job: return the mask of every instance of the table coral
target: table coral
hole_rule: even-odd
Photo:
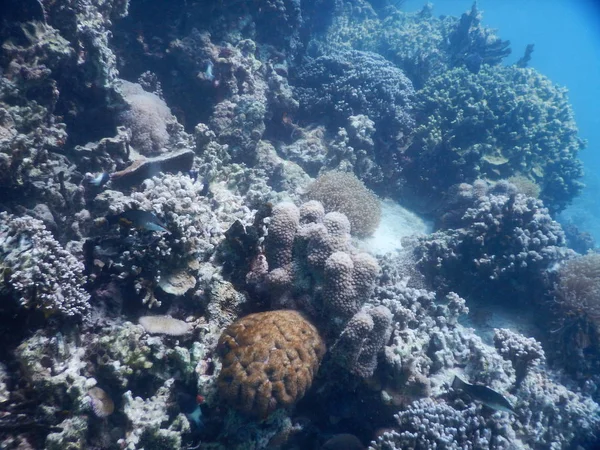
[[[218,380],[219,392],[225,401],[243,413],[263,420],[276,409],[289,407],[302,398],[311,385],[325,351],[325,345],[316,328],[299,313],[291,310],[277,310],[268,312],[252,314],[235,322],[224,331],[219,341],[217,351],[222,360],[223,366]]]

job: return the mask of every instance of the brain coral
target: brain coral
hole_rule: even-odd
[[[357,177],[350,173],[334,171],[326,173],[318,177],[316,181],[309,186],[307,193],[307,198],[321,202],[327,212],[337,211],[346,215],[351,225],[351,232],[356,235],[365,236],[372,235],[379,223],[381,216],[381,208],[379,198],[365,186]]]
[[[226,402],[248,416],[264,420],[274,410],[292,405],[303,396],[310,386],[325,352],[325,345],[316,328],[299,313],[292,310],[277,310],[267,312],[252,314],[235,322],[224,331],[219,340],[217,350],[223,364],[218,380],[219,392]]]

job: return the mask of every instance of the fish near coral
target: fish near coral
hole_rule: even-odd
[[[186,334],[192,330],[191,325],[183,321],[167,316],[143,316],[139,318],[139,323],[149,334],[163,334],[173,336],[181,336]]]
[[[499,411],[515,414],[515,410],[511,404],[503,395],[492,389],[484,385],[472,384],[466,382],[456,375],[452,384],[452,388],[460,390],[466,393],[474,400],[482,403],[490,408]]]
[[[106,219],[110,226],[117,224],[130,228],[134,228],[142,230],[165,232],[171,234],[163,222],[154,214],[148,211],[132,209],[119,214],[107,216]]]
[[[98,387],[93,387],[88,391],[88,395],[91,400],[91,406],[94,413],[97,417],[102,418],[108,417],[110,415],[114,412],[115,406],[113,401],[107,393],[102,389]]]
[[[277,409],[291,406],[304,396],[310,387],[325,353],[325,345],[316,328],[298,312],[293,310],[278,310],[249,315],[235,322],[225,329],[218,342],[217,350],[223,365],[217,383],[219,394],[229,405],[246,415],[263,421]]]

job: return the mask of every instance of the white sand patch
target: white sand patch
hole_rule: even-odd
[[[401,249],[401,239],[411,235],[424,235],[432,232],[432,224],[426,221],[417,215],[389,199],[384,199],[381,204],[382,210],[382,215],[380,223],[374,234],[370,237],[356,243],[359,248],[372,254],[383,254]]]

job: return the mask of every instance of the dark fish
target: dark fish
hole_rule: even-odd
[[[321,450],[364,450],[365,448],[360,440],[355,436],[351,434],[344,433],[335,435],[325,442],[321,448]]]
[[[515,410],[509,401],[501,394],[483,385],[471,384],[466,382],[457,376],[455,376],[452,384],[452,388],[461,390],[469,395],[473,399],[480,402],[489,407],[495,410],[511,413],[515,414]]]
[[[110,225],[119,224],[131,228],[136,228],[142,230],[166,232],[170,233],[162,221],[153,213],[146,211],[132,209],[119,214],[108,216],[105,218]]]

